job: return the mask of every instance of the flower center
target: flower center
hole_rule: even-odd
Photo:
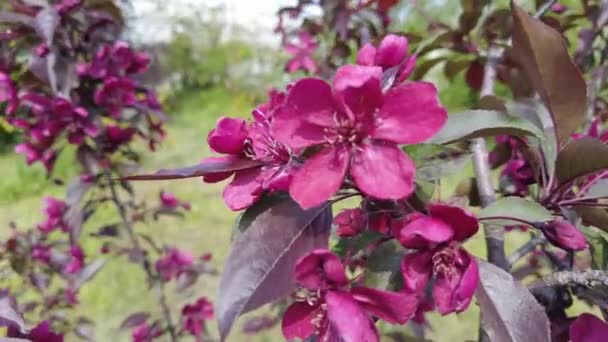
[[[333,127],[328,127],[324,129],[325,139],[329,144],[343,144],[356,145],[361,144],[367,135],[363,124],[349,118],[339,118],[338,113],[334,113],[334,123]]]
[[[459,244],[455,241],[453,241],[445,246],[439,248],[432,256],[433,270],[435,274],[442,275],[449,278],[455,274],[456,268],[460,261],[458,256],[458,252],[460,248]]]

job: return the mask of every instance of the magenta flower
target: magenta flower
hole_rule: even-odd
[[[307,32],[303,31],[298,34],[298,40],[297,44],[289,43],[285,45],[285,51],[291,56],[286,65],[286,70],[291,73],[301,70],[314,74],[317,72],[318,68],[313,56],[314,52],[317,48],[317,44],[312,36]]]
[[[354,286],[349,286],[349,281],[346,275],[345,268],[338,256],[325,249],[317,249],[297,261],[295,272],[296,281],[308,292],[306,296],[289,307],[285,312],[282,322],[282,331],[287,340],[298,338],[304,340],[313,335],[317,336],[320,341],[331,341],[368,342],[379,341],[379,334],[371,317],[376,317],[391,323],[403,324],[412,317],[416,309],[417,302],[410,296],[400,293],[378,290],[373,288]]]
[[[30,142],[27,142],[16,145],[14,149],[15,153],[22,154],[26,157],[26,161],[28,165],[32,165],[35,162],[40,161],[48,172],[52,171],[57,156],[55,151],[51,149],[45,149],[37,147],[36,145]]]
[[[379,66],[384,71],[397,66],[395,80],[395,84],[400,84],[409,77],[414,69],[416,62],[416,56],[408,54],[409,45],[406,37],[399,36],[390,34],[385,37],[377,48],[370,44],[365,44],[359,51],[357,55],[357,64],[365,66]]]
[[[551,244],[568,251],[577,251],[584,250],[587,246],[587,242],[583,233],[571,223],[566,220],[561,218],[558,218],[553,221],[540,224],[537,228],[540,228],[544,235]]]
[[[224,180],[234,175],[233,180],[224,188],[223,197],[229,208],[236,211],[247,208],[257,201],[265,191],[286,191],[291,180],[292,168],[289,163],[291,159],[291,150],[276,140],[270,129],[276,109],[283,103],[284,94],[279,92],[271,92],[269,102],[260,106],[253,111],[254,121],[248,124],[242,119],[220,118],[216,128],[209,133],[208,142],[212,150],[226,154],[225,156],[208,158],[202,161],[202,164],[212,164],[216,163],[235,164],[247,162],[252,166],[233,172],[212,173],[203,177],[204,182],[213,183]]]
[[[26,339],[32,342],[63,342],[64,340],[63,335],[53,331],[51,325],[49,321],[44,321],[40,323],[26,334],[20,332],[18,326],[10,325],[7,330],[7,337],[20,338]]]
[[[38,229],[43,233],[47,234],[53,231],[57,228],[59,228],[63,231],[67,231],[69,228],[67,224],[64,220],[64,216],[68,209],[67,205],[64,201],[57,199],[53,197],[45,197],[43,201],[45,205],[43,212],[46,218],[42,223],[38,225]]]
[[[336,230],[338,236],[343,237],[351,237],[357,235],[365,229],[366,225],[366,220],[364,212],[359,208],[354,209],[350,209],[342,210],[339,214],[334,217],[333,224],[337,227]]]
[[[133,342],[150,342],[162,335],[162,331],[156,326],[150,326],[146,321],[133,329],[131,334]]]
[[[194,256],[187,252],[179,250],[175,248],[171,248],[166,251],[166,255],[162,259],[157,260],[156,265],[156,270],[166,282],[176,278],[185,271],[191,266],[192,266],[195,260]]]
[[[117,125],[109,125],[105,127],[104,132],[102,136],[103,146],[104,151],[110,153],[114,152],[121,146],[130,142],[133,138],[137,130],[133,127],[121,127]]]
[[[534,171],[528,161],[521,152],[517,151],[513,153],[513,157],[506,163],[501,173],[501,186],[507,193],[523,197],[527,196],[529,193],[529,186],[535,183]]]
[[[394,88],[383,94],[380,86],[381,68],[348,65],[338,69],[332,87],[321,79],[307,78],[296,83],[290,91],[283,107],[276,112],[271,131],[278,141],[296,150],[314,146],[320,149],[294,174],[289,190],[291,196],[303,208],[311,208],[328,199],[341,188],[345,178],[351,179],[362,192],[369,196],[380,199],[401,199],[409,196],[414,189],[415,166],[411,159],[398,148],[397,144],[410,144],[419,143],[433,136],[445,123],[447,116],[445,109],[439,104],[435,87],[431,83],[413,82]]]
[[[14,113],[18,106],[19,102],[17,91],[16,87],[9,73],[0,70],[0,104],[5,102],[7,103],[6,112],[8,114]]]
[[[128,43],[124,42],[117,42],[113,45],[105,45],[97,52],[92,62],[88,65],[83,65],[79,67],[79,74],[87,74],[96,79],[102,79],[110,77],[118,77],[133,74],[138,74],[146,71],[148,67],[150,60],[149,56],[144,53],[138,53],[132,50]]]
[[[109,77],[104,80],[103,85],[99,88],[95,94],[95,103],[106,108],[113,117],[119,117],[121,110],[125,107],[133,105],[136,103],[135,84],[131,79],[127,78]]]
[[[64,266],[63,271],[66,274],[74,274],[80,272],[84,265],[85,254],[79,246],[74,245],[70,247],[70,258],[67,264]]]
[[[602,342],[608,340],[608,324],[592,314],[586,313],[582,313],[570,326],[570,338],[572,342]]]
[[[404,258],[401,265],[401,269],[404,279],[404,292],[411,294],[423,300],[426,288],[434,277],[432,293],[433,301],[439,312],[444,315],[454,312],[461,312],[467,308],[476,290],[479,279],[478,267],[475,259],[460,245],[467,239],[474,235],[478,230],[478,221],[473,215],[460,208],[442,204],[431,204],[429,208],[429,215],[414,214],[399,232],[398,238],[403,246],[417,251],[407,254]]]
[[[194,302],[195,303],[185,305],[182,309],[182,323],[184,330],[197,337],[201,336],[205,331],[205,322],[213,318],[214,312],[212,303],[207,298],[203,297]]]
[[[43,264],[49,264],[51,260],[51,250],[49,246],[44,245],[40,243],[36,243],[32,248],[31,253],[32,258]]]
[[[190,207],[191,208],[189,203],[180,201],[176,196],[171,193],[163,191],[161,191],[160,194],[160,200],[163,207],[170,209],[177,209],[178,207],[182,207],[183,209],[190,210]]]

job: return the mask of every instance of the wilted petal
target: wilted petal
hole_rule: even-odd
[[[243,149],[243,145],[247,137],[247,128],[245,120],[236,118],[221,117],[217,122],[216,128],[210,131],[208,138],[209,145],[215,152],[227,154],[239,154]]]
[[[566,220],[560,218],[550,222],[546,223],[542,226],[542,230],[545,236],[550,243],[556,246],[569,251],[579,251],[585,249],[587,246],[587,242],[583,233],[571,223]]]
[[[400,199],[408,197],[414,191],[415,166],[411,159],[398,148],[394,146],[376,144],[371,144],[363,145],[361,150],[356,151],[350,170],[351,174],[354,179],[357,186],[362,192],[370,196],[380,199]]]
[[[370,317],[365,313],[361,307],[350,294],[339,291],[329,291],[326,296],[327,312],[330,323],[344,342],[374,342],[379,341],[379,335],[377,330]]]
[[[324,289],[330,287],[346,285],[348,281],[346,277],[344,266],[338,256],[330,251],[325,249],[316,249],[298,260],[295,267],[295,279],[300,285],[311,290]]]
[[[367,42],[358,52],[356,62],[357,64],[365,66],[374,66],[375,62],[376,52],[376,48],[372,45],[368,43]]]
[[[258,178],[262,169],[259,168],[236,171],[234,178],[231,183],[226,186],[223,192],[223,198],[228,207],[232,210],[235,211],[241,210],[247,208],[257,201],[262,194],[261,191],[261,185]]]
[[[389,34],[381,42],[378,48],[375,58],[375,64],[385,69],[398,65],[403,62],[407,55],[408,49],[408,41],[406,37]]]
[[[403,324],[409,320],[415,313],[419,302],[417,296],[402,292],[401,293],[388,291],[384,291],[372,288],[364,287],[353,287],[350,292],[357,302],[369,313],[383,320],[393,324]]]
[[[582,313],[570,326],[570,337],[572,342],[603,342],[608,341],[608,324],[592,314],[586,313]]]
[[[441,220],[426,216],[419,216],[406,223],[400,230],[398,238],[402,245],[407,248],[420,249],[429,247],[449,240],[453,238],[454,234],[452,227],[445,222]]]
[[[306,302],[296,302],[287,308],[283,315],[282,323],[281,325],[283,334],[286,340],[290,341],[297,338],[304,340],[316,332],[316,327],[312,324],[312,320],[316,317],[316,311],[319,307],[310,305]]]
[[[462,208],[441,203],[429,204],[429,212],[431,217],[441,220],[451,226],[454,232],[454,239],[458,241],[464,241],[476,234],[479,228],[479,224],[477,219],[473,214]]]
[[[443,126],[447,119],[447,112],[439,103],[437,97],[437,90],[433,84],[425,82],[411,82],[392,89],[384,95],[384,104],[377,116],[379,120],[378,124],[372,135],[376,139],[388,140],[396,143],[405,144],[414,144],[422,142],[428,139],[437,133]]]
[[[327,147],[316,154],[304,163],[304,165],[294,174],[290,187],[290,196],[304,209],[312,208],[326,201],[340,189],[348,166],[349,154],[345,147]]]
[[[432,251],[421,251],[407,254],[403,258],[401,265],[401,270],[404,280],[404,291],[410,293],[422,296],[428,284],[432,274]]]
[[[319,79],[310,78],[306,78],[297,82],[291,89],[284,105],[275,112],[272,123],[271,132],[278,141],[292,148],[300,148],[305,147],[323,142],[325,135],[323,131],[323,127],[329,127],[333,125],[334,121],[334,105],[332,92],[330,86],[326,82]]]
[[[457,260],[457,265],[449,270],[449,274],[437,274],[436,280],[433,289],[433,299],[438,311],[444,315],[454,312],[462,312],[468,307],[478,285],[479,281],[479,275],[477,263],[470,254],[461,248],[456,255]]]

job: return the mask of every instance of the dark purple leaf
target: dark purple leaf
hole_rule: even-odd
[[[131,329],[136,327],[142,324],[148,320],[150,316],[151,315],[147,312],[137,312],[130,315],[126,318],[123,321],[120,326],[120,329],[125,330]]]
[[[12,12],[0,11],[0,22],[5,23],[18,23],[23,24],[27,26],[33,26],[34,24],[34,20],[33,18],[26,15],[21,14]]]
[[[246,321],[243,327],[242,331],[246,334],[256,334],[264,330],[272,328],[277,322],[277,320],[269,316],[258,316],[250,319]]]
[[[490,341],[497,342],[527,341],[544,342],[551,342],[550,323],[544,309],[535,299],[528,289],[519,284],[510,274],[495,266],[485,261],[477,259],[480,275],[480,282],[476,294],[477,300],[481,313],[482,328],[488,336]]]
[[[571,142],[558,154],[556,162],[556,174],[559,184],[563,184],[579,177],[588,175],[604,169],[608,169],[608,146],[601,141],[590,137],[585,137]]]
[[[527,77],[534,87],[549,110],[555,124],[556,134],[560,146],[564,145],[570,138],[571,134],[584,122],[587,103],[586,84],[581,74],[570,57],[562,34],[529,15],[513,3],[512,12],[514,22],[513,33],[513,49],[514,55]]]
[[[579,205],[574,208],[576,212],[581,218],[583,223],[586,225],[594,226],[604,231],[608,232],[608,212],[605,208]]]
[[[331,226],[331,207],[327,204],[304,211],[292,199],[286,199],[264,210],[252,220],[248,228],[235,237],[221,277],[218,296],[217,313],[221,340],[225,339],[238,316],[291,293],[296,285],[293,274],[295,264],[298,259],[313,249],[327,247],[329,233]]]
[[[17,304],[15,298],[11,296],[7,290],[2,290],[0,293],[0,326],[5,327],[13,326],[18,328],[21,332],[26,332],[25,323],[22,316],[19,312],[17,308]]]
[[[77,288],[79,288],[85,283],[91,279],[102,269],[105,264],[106,260],[104,259],[98,259],[90,263],[83,268],[77,276],[73,285]]]
[[[48,46],[51,46],[56,28],[60,21],[60,17],[56,10],[53,6],[49,6],[39,11],[34,20],[34,27],[39,35]]]
[[[124,180],[162,180],[198,177],[214,173],[237,171],[251,168],[262,165],[260,162],[248,159],[239,159],[229,163],[224,162],[200,164],[183,168],[173,169],[163,169],[153,174],[135,175],[122,178]]]

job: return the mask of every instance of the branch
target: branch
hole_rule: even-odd
[[[143,251],[136,234],[135,233],[132,224],[128,218],[126,209],[124,205],[120,200],[114,181],[110,181],[109,185],[113,202],[119,213],[123,225],[126,229],[133,248],[139,253],[141,253],[141,265],[145,272],[149,282],[154,288],[162,313],[163,317],[167,324],[167,328],[172,342],[176,342],[178,341],[176,332],[173,323],[170,310],[167,303],[163,283],[154,274],[150,261]],[[111,179],[111,175],[109,175],[108,179]]]
[[[589,270],[585,271],[562,271],[553,273],[546,276],[541,280],[530,285],[530,289],[534,289],[542,287],[546,287],[570,285],[575,285],[575,284],[588,286],[599,285],[608,285],[608,271],[602,270]]]
[[[546,243],[546,238],[542,235],[537,235],[519,248],[514,252],[508,256],[507,260],[509,269],[518,261],[531,252],[535,250],[537,246]]]
[[[538,19],[544,15],[547,11],[551,9],[551,7],[557,3],[557,0],[549,0],[542,5],[534,15],[534,18]]]

